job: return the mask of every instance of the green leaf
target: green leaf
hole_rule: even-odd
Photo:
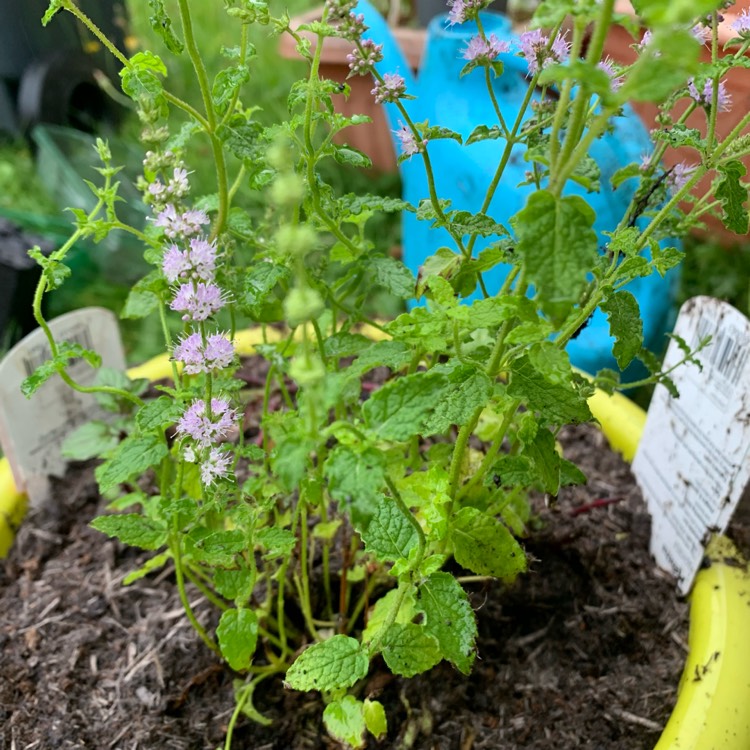
[[[470,145],[473,143],[485,140],[494,140],[506,137],[500,127],[496,125],[489,127],[485,125],[479,125],[474,128],[467,139],[464,145]]]
[[[424,629],[438,640],[442,657],[452,662],[463,674],[468,674],[475,657],[475,643],[477,635],[477,628],[474,614],[465,591],[451,574],[443,572],[436,572],[431,575],[419,586],[416,605],[418,610],[425,614]]]
[[[349,688],[356,682],[366,676],[369,668],[369,660],[366,652],[355,639],[344,635],[336,635],[326,640],[312,645],[299,656],[287,671],[285,683],[290,688],[305,691],[312,690],[331,691]]]
[[[440,401],[435,410],[425,423],[425,434],[441,434],[447,431],[452,425],[461,426],[468,421],[477,409],[485,406],[491,397],[493,389],[492,380],[481,370],[467,367],[460,368],[450,376],[450,385],[440,395]]]
[[[425,627],[411,623],[394,623],[387,630],[381,643],[383,658],[392,673],[407,677],[411,677],[429,670],[439,662],[442,658],[440,646],[436,638],[428,633]]]
[[[212,88],[212,96],[217,112],[224,114],[234,98],[239,92],[241,88],[250,78],[250,74],[246,65],[236,65],[220,70],[215,77]]]
[[[558,494],[560,485],[561,465],[561,459],[556,449],[554,436],[547,428],[539,429],[534,438],[524,449],[523,453],[533,461],[537,477],[541,482],[544,491],[554,496]]]
[[[64,8],[63,0],[50,0],[49,6],[44,15],[41,22],[43,26],[47,27],[47,25],[58,12]]]
[[[95,475],[101,492],[105,493],[118,485],[144,473],[148,469],[158,464],[168,453],[168,449],[162,437],[152,434],[136,436],[130,436],[122,442],[111,457],[104,463],[96,468]]]
[[[394,588],[377,600],[371,610],[367,619],[367,625],[362,633],[362,642],[367,645],[376,637],[381,629],[386,623],[400,593],[399,588]],[[403,598],[397,614],[395,622],[400,623],[412,622],[419,615],[415,603],[415,596],[416,588],[412,585],[408,589],[406,594]]]
[[[338,359],[342,357],[350,357],[355,356],[361,353],[372,345],[372,341],[366,337],[360,334],[355,334],[343,331],[340,331],[325,339],[323,347],[323,352],[326,357]]]
[[[387,720],[385,710],[382,704],[378,701],[365,699],[363,709],[363,714],[367,730],[378,740],[387,733]]]
[[[368,271],[373,273],[375,283],[384,288],[399,299],[409,299],[413,297],[415,292],[416,280],[410,270],[401,262],[389,256],[371,256],[368,260],[367,265]]]
[[[387,341],[376,342],[362,352],[350,367],[353,372],[360,376],[376,367],[386,366],[393,371],[400,370],[408,365],[412,357],[412,351],[406,344],[398,341]]]
[[[166,47],[172,54],[179,55],[183,50],[184,45],[174,32],[172,28],[172,22],[167,12],[164,4],[164,0],[149,0],[149,4],[152,14],[148,19],[152,28],[162,39]]]
[[[526,207],[511,220],[519,240],[518,248],[524,259],[528,281],[537,287],[541,299],[542,309],[555,321],[562,321],[578,298],[598,257],[597,235],[592,227],[596,215],[592,208],[579,196],[556,197],[547,190],[539,190],[529,197]]]
[[[359,169],[368,169],[372,167],[372,161],[366,154],[351,146],[338,146],[333,143],[333,157],[336,162],[343,165],[347,165]]]
[[[183,410],[183,406],[178,402],[167,396],[161,396],[156,399],[145,404],[138,412],[136,416],[136,423],[141,431],[146,432],[152,430],[156,430],[163,429],[176,422],[182,414]]]
[[[722,175],[715,189],[715,196],[721,200],[724,211],[723,221],[726,227],[736,234],[745,235],[748,231],[748,213],[744,205],[748,197],[747,186],[742,184],[740,180],[746,173],[745,165],[740,160],[733,160],[723,165],[719,166],[718,170]]]
[[[616,339],[613,349],[613,353],[620,369],[624,370],[638,354],[643,344],[643,325],[637,300],[629,291],[620,291],[610,296],[601,306],[602,310],[606,313],[609,321],[610,334]]]
[[[510,396],[524,400],[532,410],[537,411],[550,423],[555,424],[580,423],[593,419],[586,400],[572,382],[563,385],[554,383],[533,365],[528,355],[524,355],[511,363],[511,379],[507,391]]]
[[[245,277],[245,291],[240,301],[242,309],[250,315],[256,317],[260,315],[263,307],[270,299],[278,284],[288,281],[291,275],[286,267],[264,261],[251,266]]]
[[[37,245],[28,250],[28,255],[40,265],[47,284],[48,290],[58,289],[71,274],[71,269],[60,261],[46,256]]]
[[[358,749],[366,746],[364,741],[366,726],[363,703],[350,694],[328,704],[323,713],[323,721],[327,730],[332,737],[352,748]]]
[[[200,527],[191,531],[186,538],[186,551],[196,560],[213,566],[230,568],[235,566],[235,556],[247,550],[247,541],[244,533],[237,529],[216,531]]]
[[[689,23],[693,23],[695,19],[704,16],[721,7],[721,0],[634,0],[632,4],[639,16],[646,20],[649,24],[667,26]]]
[[[160,57],[149,51],[143,51],[135,54],[130,60],[130,64],[122,68],[120,72],[122,88],[126,95],[135,101],[143,98],[155,101],[161,101],[163,97],[163,85],[159,76],[167,76],[167,69]]]
[[[255,542],[265,549],[264,559],[271,559],[283,556],[289,554],[296,544],[296,536],[289,530],[276,527],[267,527],[257,531],[255,535]]]
[[[350,510],[355,527],[365,525],[372,515],[385,482],[386,461],[382,452],[372,448],[358,450],[352,447],[339,445],[329,454],[324,465],[324,474],[329,484],[329,492],[332,498]]]
[[[454,555],[458,563],[479,575],[489,575],[508,581],[513,580],[518,574],[526,569],[526,556],[518,543],[506,527],[496,519],[475,508],[467,507],[460,510],[452,519],[451,534]]]
[[[141,319],[146,317],[159,308],[159,299],[157,295],[150,291],[140,291],[134,288],[129,291],[129,292],[122,310],[120,313],[120,319]]]
[[[81,426],[72,433],[66,437],[61,447],[61,453],[65,458],[79,461],[83,461],[98,457],[116,448],[120,442],[120,438],[116,430],[108,423],[99,421],[92,421]]]
[[[126,575],[122,582],[125,587],[153,572],[162,568],[172,557],[171,551],[166,551],[149,559],[139,568]]]
[[[237,671],[243,671],[250,667],[257,646],[258,628],[258,619],[256,613],[248,608],[225,610],[222,614],[216,633],[222,655],[231,668]]]
[[[57,356],[45,362],[37,368],[32,375],[24,379],[21,385],[21,391],[28,399],[48,380],[54,375],[65,370],[70,360],[82,358],[95,368],[101,366],[101,359],[98,353],[85,349],[78,344],[63,341],[59,343]]]
[[[406,516],[396,501],[388,497],[383,497],[380,501],[370,522],[362,535],[366,550],[382,562],[408,559],[410,551],[418,545],[418,535],[411,520]]]
[[[249,569],[231,570],[221,568],[214,571],[214,585],[217,592],[222,596],[230,600],[247,599],[252,595],[254,580],[252,573]]]
[[[167,543],[168,531],[166,527],[138,514],[125,514],[98,517],[91,522],[91,527],[111,537],[115,537],[125,544],[148,550],[155,550]]]
[[[367,425],[376,432],[379,437],[388,440],[404,441],[415,435],[422,434],[425,430],[428,420],[439,405],[440,398],[449,385],[448,377],[442,373],[430,372],[418,372],[389,382],[375,392],[365,403],[362,410]]]

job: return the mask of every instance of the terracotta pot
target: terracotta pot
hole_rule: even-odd
[[[346,80],[350,71],[347,56],[353,49],[352,43],[337,37],[326,37],[321,55],[320,77],[348,84],[351,90],[348,98],[343,95],[333,96],[338,111],[346,116],[362,114],[372,118],[372,123],[346,128],[335,137],[337,143],[351,145],[369,156],[375,169],[382,172],[395,172],[397,168],[396,157],[387,120],[380,104],[376,104],[371,93],[373,86],[370,76],[356,76]],[[425,30],[396,27],[394,34],[414,72],[418,69],[425,42]],[[294,39],[288,33],[280,38],[279,53],[286,59],[299,59]],[[321,19],[321,8],[316,8],[292,19],[291,26],[296,30],[300,25]],[[303,36],[309,39],[314,47],[318,37],[308,32],[302,32]]]
[[[729,134],[750,108],[750,71],[743,69],[732,69],[725,78],[727,90],[733,99],[731,112],[721,113],[717,123],[717,137],[722,138]],[[635,39],[621,26],[615,24],[610,31],[604,47],[604,54],[619,63],[627,65],[636,60]],[[750,8],[750,0],[740,0],[727,11],[723,13],[724,19],[719,28],[719,47],[736,35],[731,26],[742,11]],[[725,228],[718,217],[706,215],[705,220],[712,237],[728,244],[742,239]],[[667,151],[664,161],[669,168],[680,162],[697,163],[697,153],[692,149],[683,147]],[[632,104],[648,128],[656,128],[657,105],[650,102],[639,102]],[[687,120],[687,126],[706,132],[706,119],[702,110],[696,110]],[[617,0],[614,9],[618,13],[636,16],[629,0]],[[703,195],[710,187],[711,179],[706,179],[697,185],[697,193]],[[683,100],[676,105],[674,112],[679,115],[687,107],[687,100]],[[710,50],[704,46],[702,62],[710,62]],[[750,174],[750,157],[745,157],[744,162]]]

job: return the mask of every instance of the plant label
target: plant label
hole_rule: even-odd
[[[49,475],[62,476],[66,465],[60,451],[63,440],[77,426],[103,414],[93,395],[79,393],[71,389],[58,375],[54,375],[27,400],[21,392],[21,383],[51,356],[43,330],[37,329],[15,345],[0,363],[0,444],[9,461],[16,486],[27,493],[33,506],[43,503],[48,493]],[[102,356],[102,365],[111,368],[125,370],[125,359],[117,321],[114,314],[104,308],[87,308],[61,315],[49,324],[58,342],[68,341],[96,351]],[[71,360],[67,370],[73,379],[84,385],[92,385],[97,371],[82,360]]]
[[[642,489],[653,519],[651,550],[658,564],[676,575],[681,593],[686,595],[701,564],[709,535],[724,531],[750,479],[750,322],[729,304],[707,297],[698,297],[687,301],[680,310],[674,333],[694,349],[709,336],[711,341],[696,356],[702,367],[691,365],[679,366],[671,376],[681,396],[674,399],[663,385],[657,385],[648,413],[645,428],[633,464],[633,471]],[[669,346],[664,363],[664,371],[677,364],[685,355],[674,339]]]

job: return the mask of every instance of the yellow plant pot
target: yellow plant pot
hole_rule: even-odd
[[[747,566],[731,543],[725,537],[717,537],[710,543],[707,553],[708,564],[698,574],[691,595],[689,653],[680,683],[677,704],[654,750],[750,750],[750,577]],[[589,401],[590,408],[613,448],[621,452],[627,461],[632,460],[645,423],[646,413],[623,395],[598,392]],[[6,555],[26,510],[26,497],[15,488],[7,458],[0,460],[0,559]],[[155,380],[171,376],[171,364],[166,354],[128,371],[129,377]],[[260,330],[252,329],[237,334],[235,341],[238,354],[250,355],[261,341],[279,340],[281,334],[268,328],[265,338]],[[383,335],[372,328],[362,332],[377,339]]]

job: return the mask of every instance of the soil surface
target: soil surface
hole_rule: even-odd
[[[465,584],[479,619],[478,660],[468,679],[445,663],[410,681],[390,677],[377,660],[360,692],[385,704],[389,721],[389,736],[369,748],[444,750],[581,748],[606,750],[652,748],[672,708],[686,650],[687,605],[676,598],[672,581],[654,568],[648,553],[649,521],[627,465],[609,451],[603,437],[593,428],[577,428],[562,435],[566,456],[580,464],[589,478],[587,487],[563,490],[554,507],[539,506],[540,528],[523,543],[532,560],[530,571],[511,587],[482,583]],[[101,510],[90,467],[80,467],[54,486],[54,506],[27,518],[0,573],[0,750],[71,748],[120,749],[208,749],[220,747],[233,707],[231,671],[222,667],[198,639],[182,614],[171,569],[123,588],[121,579],[143,561],[145,553],[123,547],[86,526]],[[338,747],[321,728],[321,697],[288,691],[279,680],[260,685],[255,704],[274,723],[268,728],[243,718],[235,731],[233,747],[266,750]],[[190,594],[202,622],[210,624],[213,616],[196,591]]]

